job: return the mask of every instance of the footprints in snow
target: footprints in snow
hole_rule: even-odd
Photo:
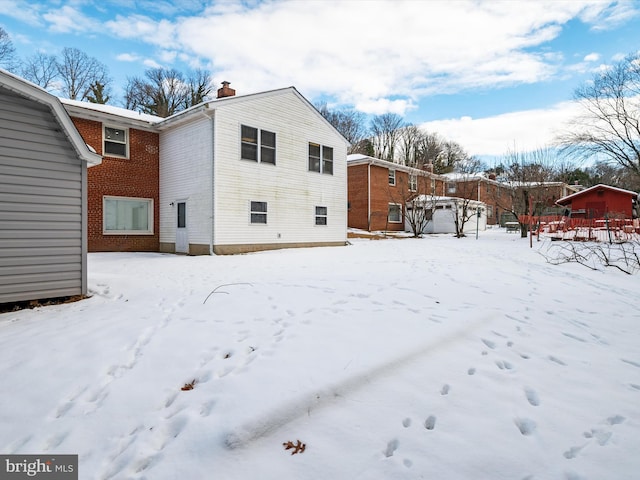
[[[595,442],[597,445],[602,447],[608,445],[613,435],[613,432],[610,427],[621,424],[627,419],[623,416],[619,415],[614,415],[601,422],[605,427],[596,427],[584,432],[583,436],[586,440],[583,444],[571,447],[562,454],[565,458],[570,460],[576,458],[584,448]]]

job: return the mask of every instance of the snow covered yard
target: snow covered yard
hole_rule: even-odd
[[[187,257],[157,254],[89,254],[90,299],[75,303],[0,314],[0,453],[78,453],[81,479],[397,479],[618,479],[635,479],[640,471],[640,278],[612,270],[597,272],[572,264],[550,266],[529,242],[499,230],[483,232],[479,239],[433,236],[422,239],[354,240],[352,246],[278,251],[228,257]],[[306,451],[293,455],[282,443],[301,440]],[[181,388],[195,380],[192,390]]]

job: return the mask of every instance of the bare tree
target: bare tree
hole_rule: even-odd
[[[411,169],[413,170],[402,175],[397,175],[397,183],[393,190],[389,189],[389,196],[393,202],[402,206],[405,225],[409,227],[414,237],[418,237],[423,234],[425,229],[432,220],[437,198],[431,188],[431,177],[429,173],[425,171],[416,169]]]
[[[473,206],[478,199],[478,195],[479,181],[478,177],[483,167],[482,161],[475,157],[468,157],[464,161],[460,161],[457,165],[457,171],[451,180],[455,183],[455,192],[454,206],[452,212],[455,230],[455,237],[460,238],[465,237],[465,226],[471,219],[476,217],[478,213],[477,207]]]
[[[188,96],[184,107],[185,109],[199,104],[209,99],[213,90],[213,86],[211,82],[211,73],[207,70],[197,69],[188,75],[187,82]]]
[[[178,112],[207,100],[212,90],[210,82],[210,73],[205,70],[197,70],[186,79],[182,73],[176,69],[154,68],[145,71],[145,78],[135,77],[129,78],[125,91],[125,104],[127,108],[163,117],[168,117]]]
[[[420,147],[425,134],[416,126],[412,124],[408,124],[400,130],[398,150],[398,155],[400,163],[411,167],[418,167],[420,152]]]
[[[63,50],[60,57],[57,62],[57,69],[62,85],[63,94],[70,99],[85,100],[91,91],[91,86],[97,82],[107,86],[110,82],[107,67],[95,58],[89,56],[84,52],[76,48],[65,47]]]
[[[610,69],[602,71],[595,75],[592,82],[586,83],[577,89],[574,94],[583,112],[572,120],[567,130],[557,138],[565,151],[579,155],[585,158],[594,158],[605,159],[630,171],[636,176],[640,178],[640,53],[636,53],[613,65]]]
[[[58,77],[58,67],[55,55],[45,54],[47,53],[39,52],[26,59],[22,66],[21,74],[24,78],[45,89],[50,89],[55,87],[55,83]]]
[[[533,151],[525,152],[520,152],[515,149],[509,150],[504,158],[504,162],[507,166],[502,174],[506,187],[499,190],[500,194],[495,200],[497,205],[503,210],[511,213],[520,223],[521,237],[526,238],[528,230],[528,223],[519,220],[525,216],[540,215],[546,206],[553,205],[555,200],[553,190],[544,185],[552,180],[555,175],[553,165],[554,154],[552,149],[545,147]]]
[[[10,71],[14,71],[18,68],[19,62],[16,56],[15,48],[11,39],[9,35],[4,28],[0,27],[0,67]]]
[[[390,113],[375,116],[371,121],[370,130],[374,153],[375,157],[386,160],[394,161],[395,157],[395,149],[404,123],[402,117],[396,114]]]
[[[314,105],[320,114],[336,128],[350,144],[347,154],[356,153],[361,153],[368,154],[363,149],[363,142],[366,138],[368,134],[367,128],[365,124],[365,115],[352,109],[330,110],[325,102]]]
[[[90,85],[90,92],[86,96],[87,101],[98,104],[107,104],[110,98],[108,91],[108,88],[104,85],[106,84],[96,81]]]

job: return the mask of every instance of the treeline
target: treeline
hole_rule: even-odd
[[[113,81],[109,74],[108,66],[77,48],[65,47],[59,55],[53,55],[40,52],[23,59],[18,58],[11,40],[6,31],[0,27],[0,66],[47,90],[73,100],[85,101],[101,104],[106,104],[113,101],[112,92]],[[141,77],[128,77],[124,95],[123,106],[129,109],[159,116],[166,117],[209,99],[214,89],[209,71],[197,69],[186,74],[174,69],[151,68]]]

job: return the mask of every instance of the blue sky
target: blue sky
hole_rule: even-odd
[[[211,70],[215,84],[227,79],[240,95],[293,85],[312,102],[325,101],[332,107],[351,107],[371,115],[392,112],[402,115],[406,120],[458,142],[471,154],[496,159],[511,149],[522,151],[548,146],[556,133],[576,111],[571,99],[575,88],[623,56],[640,50],[640,1],[609,2],[598,0],[498,0],[486,1],[392,0],[198,1],[65,0],[42,2],[0,0],[0,25],[9,33],[20,58],[42,51],[55,54],[65,47],[77,47],[106,64],[114,81],[115,105],[121,101],[122,89],[128,76],[142,76],[146,68],[163,66],[184,71],[197,66]]]

